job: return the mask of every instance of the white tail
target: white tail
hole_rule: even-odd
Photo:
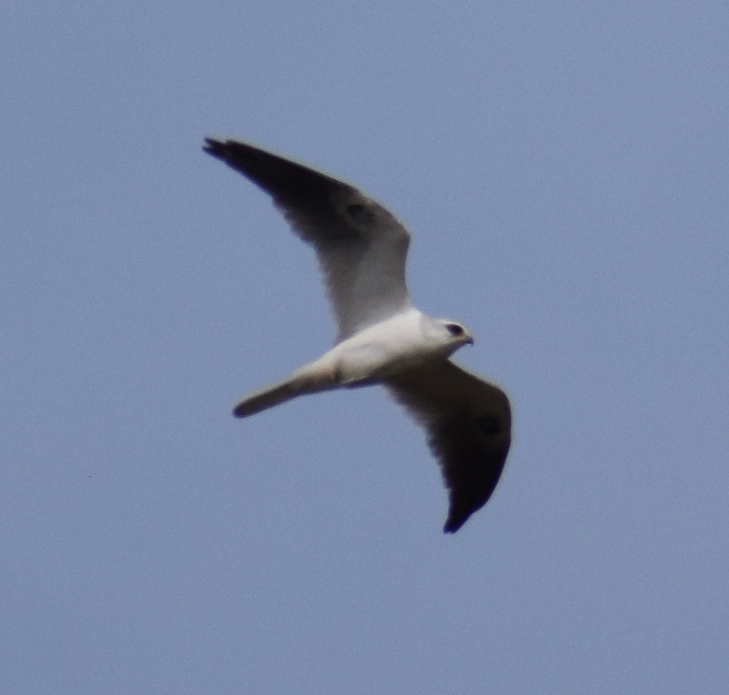
[[[243,418],[257,413],[285,402],[294,398],[302,393],[300,386],[296,384],[296,379],[289,378],[284,381],[263,388],[251,394],[237,404],[232,413],[237,417]]]
[[[337,388],[341,385],[338,380],[337,373],[327,364],[326,357],[306,365],[290,375],[284,380],[255,391],[237,404],[233,411],[236,417],[246,417],[288,401],[300,395],[319,392]]]

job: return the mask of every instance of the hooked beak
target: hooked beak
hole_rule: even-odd
[[[474,345],[475,341],[473,337],[470,333],[466,332],[463,336],[463,341],[465,344]]]

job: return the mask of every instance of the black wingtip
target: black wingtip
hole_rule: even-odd
[[[443,528],[443,532],[447,534],[453,534],[457,532],[465,523],[470,516],[470,514],[464,518],[453,519],[449,517],[445,524]]]
[[[226,142],[212,137],[205,137],[205,143],[202,147],[203,151],[215,157],[223,159],[225,158]]]

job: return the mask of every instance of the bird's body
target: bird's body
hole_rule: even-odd
[[[319,359],[298,369],[286,380],[270,387],[282,395],[281,387],[285,384],[290,384],[288,400],[300,395],[345,387],[349,388],[379,384],[403,372],[426,368],[435,362],[445,359],[463,343],[454,341],[453,337],[431,318],[413,307],[406,311],[363,330],[337,344]],[[279,404],[281,400],[269,403],[261,398],[269,389],[262,389],[239,403],[235,411],[238,416],[247,416]],[[469,342],[470,338],[465,333],[463,342]]]
[[[334,389],[383,384],[429,433],[431,448],[439,460],[450,495],[450,513],[444,530],[454,532],[488,500],[500,477],[510,444],[511,418],[508,400],[500,389],[462,370],[447,359],[458,349],[474,339],[460,323],[427,316],[411,305],[405,282],[405,265],[410,234],[386,209],[349,185],[284,158],[241,142],[207,139],[206,151],[238,170],[270,194],[296,232],[315,247],[338,322],[338,338],[334,347],[320,358],[300,368],[284,380],[251,394],[233,409],[237,417],[249,416],[302,395]]]

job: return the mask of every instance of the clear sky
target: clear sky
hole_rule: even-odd
[[[729,5],[724,1],[525,2],[423,1],[323,2],[260,0],[167,3],[6,0],[0,9],[0,240],[0,409],[0,692],[11,694],[280,694],[715,694],[729,683],[729,318]],[[442,533],[447,497],[421,431],[379,389],[311,396],[240,422],[229,413],[237,399],[325,352],[335,335],[312,252],[295,238],[263,193],[199,148],[208,134],[248,139],[348,179],[388,205],[415,233],[408,273],[418,307],[467,324],[477,344],[458,353],[459,362],[505,386],[514,404],[515,440],[504,476],[491,502],[452,537]]]

